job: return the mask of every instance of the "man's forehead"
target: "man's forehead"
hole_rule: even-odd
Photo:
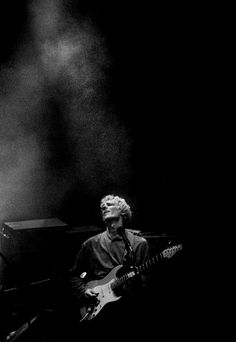
[[[114,198],[104,198],[102,201],[102,203],[107,203],[117,205],[119,205],[119,203],[118,199],[117,199],[113,197]]]
[[[114,199],[108,199],[103,202],[107,203],[118,204],[118,200]]]

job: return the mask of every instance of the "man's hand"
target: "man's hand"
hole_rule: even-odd
[[[87,289],[86,289],[84,294],[86,299],[93,305],[97,305],[99,303],[99,299],[97,298],[98,294],[98,293],[93,290],[94,289],[89,288]]]
[[[97,297],[98,293],[93,290],[94,289],[89,288],[87,290],[86,288],[84,295],[85,293],[85,297],[89,298],[93,297]]]

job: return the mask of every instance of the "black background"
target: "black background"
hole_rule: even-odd
[[[91,195],[86,187],[75,188],[65,195],[64,201],[54,213],[61,218],[74,224],[100,224],[97,204],[101,196],[109,192],[125,193],[135,201],[135,223],[145,230],[187,229],[196,226],[202,234],[214,231],[224,215],[221,195],[224,190],[227,174],[227,156],[231,140],[230,129],[225,118],[224,90],[222,86],[222,68],[219,64],[223,58],[225,44],[223,27],[223,16],[219,17],[219,9],[215,7],[169,4],[140,3],[116,1],[111,3],[103,0],[98,3],[93,1],[72,1],[68,3],[68,10],[74,18],[89,17],[105,40],[108,53],[112,61],[107,82],[107,102],[112,104],[116,111],[117,118],[125,127],[133,143],[130,155],[131,167],[131,175],[128,185],[108,183],[99,193]],[[9,4],[1,4],[1,64],[6,65],[23,36],[27,36],[28,1],[16,2]],[[51,122],[59,133],[51,137],[51,146],[54,156],[51,163],[65,163],[67,155],[57,148],[63,129],[63,122],[56,122],[52,114]],[[77,207],[81,209],[78,217]]]
[[[225,59],[228,49],[225,25],[225,15],[216,5],[208,7],[204,4],[182,5],[178,3],[169,3],[110,1],[70,1],[67,8],[78,21],[81,14],[90,18],[105,39],[107,48],[112,64],[109,70],[107,90],[107,101],[112,104],[120,121],[126,128],[133,143],[130,159],[132,167],[130,180],[128,185],[108,183],[97,195],[92,195],[83,187],[73,189],[65,196],[64,200],[55,211],[56,216],[73,225],[101,225],[97,204],[101,196],[109,192],[116,192],[132,198],[135,203],[134,225],[144,231],[164,232],[184,235],[187,245],[188,263],[185,259],[182,294],[188,280],[190,285],[189,292],[197,293],[193,303],[193,310],[200,310],[202,316],[213,315],[214,319],[219,318],[215,311],[215,293],[225,285],[226,273],[225,253],[231,234],[229,218],[231,205],[227,193],[230,187],[230,174],[232,139],[232,129],[224,78],[227,66]],[[7,62],[22,36],[26,35],[25,26],[27,19],[27,1],[1,3],[1,61],[3,65]],[[55,143],[55,160],[63,162],[65,155],[59,153],[56,147],[57,142],[52,139],[52,149]],[[63,124],[58,123],[58,130],[63,130]],[[220,299],[218,310],[225,300]],[[205,303],[208,310],[202,309]]]

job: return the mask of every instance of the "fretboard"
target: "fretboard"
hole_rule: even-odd
[[[124,284],[130,279],[142,273],[146,270],[158,263],[158,262],[164,258],[170,258],[178,251],[182,250],[182,244],[168,248],[165,250],[149,259],[144,263],[138,266],[126,273],[120,277],[115,278],[115,279],[111,284],[111,288],[114,289]]]
[[[124,284],[130,279],[136,276],[137,275],[139,275],[148,269],[152,266],[153,266],[160,261],[163,257],[162,253],[159,254],[149,259],[144,263],[136,267],[135,270],[136,271],[132,270],[118,278],[115,278],[114,282],[111,284],[111,288],[114,289]]]

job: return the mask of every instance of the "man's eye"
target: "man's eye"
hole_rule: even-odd
[[[104,209],[108,207],[115,206],[115,204],[110,202],[108,202],[104,203],[102,206],[101,204],[101,209]]]

